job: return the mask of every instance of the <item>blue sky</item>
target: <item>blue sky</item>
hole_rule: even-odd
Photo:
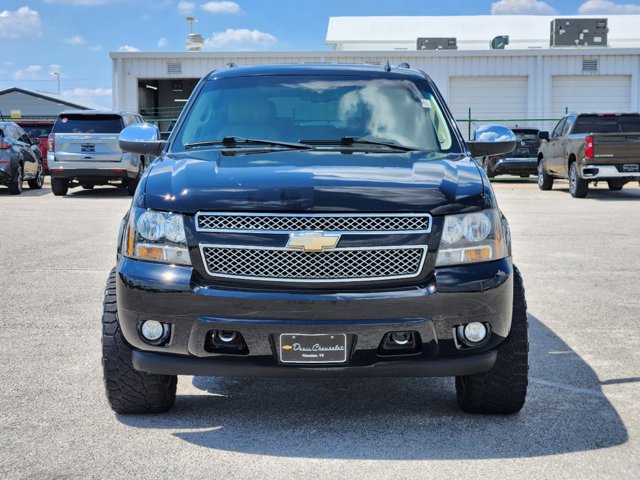
[[[0,58],[0,87],[17,86],[42,91],[55,92],[57,88],[55,72],[60,73],[62,94],[77,100],[107,106],[111,103],[111,64],[108,52],[121,50],[164,51],[183,51],[188,27],[184,17],[189,14],[199,19],[194,30],[204,36],[209,50],[326,50],[325,39],[328,19],[332,16],[379,15],[473,15],[504,14],[603,14],[640,13],[640,0],[477,0],[227,0],[223,1],[191,0],[0,0],[0,42],[3,52]]]

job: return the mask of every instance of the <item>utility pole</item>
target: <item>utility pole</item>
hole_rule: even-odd
[[[60,79],[61,73],[59,72],[51,72],[51,74],[57,77],[57,93],[59,96],[61,92],[60,85]]]

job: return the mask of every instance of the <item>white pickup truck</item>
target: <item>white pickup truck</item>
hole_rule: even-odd
[[[114,185],[128,189],[130,195],[134,194],[137,185],[147,162],[144,156],[124,152],[119,148],[118,137],[121,129],[134,124],[143,123],[142,117],[137,113],[89,110],[63,111],[58,117],[49,136],[47,160],[51,174],[51,182],[54,195],[65,196],[69,188],[79,186],[85,189],[91,189],[96,185]]]

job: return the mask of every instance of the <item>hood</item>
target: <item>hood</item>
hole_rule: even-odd
[[[144,207],[192,214],[198,211],[327,212],[428,212],[438,215],[483,209],[486,200],[482,178],[477,166],[470,158],[458,155],[429,154],[424,152],[388,153],[288,150],[280,152],[224,155],[219,151],[205,151],[191,154],[170,155],[160,158],[146,174]]]

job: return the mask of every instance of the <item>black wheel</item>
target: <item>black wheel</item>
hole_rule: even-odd
[[[547,174],[544,167],[544,159],[540,159],[537,169],[538,175],[538,185],[540,190],[551,190],[554,182],[554,178]]]
[[[625,181],[617,180],[613,179],[615,180],[608,180],[607,182],[609,190],[614,191],[618,191],[622,190],[624,186],[627,182]]]
[[[37,173],[35,178],[31,180],[28,181],[29,188],[32,189],[41,189],[44,183],[44,171],[43,167],[41,163],[39,163]]]
[[[93,189],[95,185],[93,184],[82,184],[81,187],[85,190],[91,190]]]
[[[490,179],[495,177],[495,175],[492,170],[490,160],[486,157],[484,157],[482,165],[484,170],[488,178]]]
[[[588,182],[581,178],[578,174],[578,169],[577,164],[574,160],[570,167],[569,178],[569,187],[571,195],[575,198],[583,198],[587,196],[588,192]]]
[[[69,187],[69,183],[68,179],[61,179],[51,178],[51,184],[53,193],[57,196],[64,196],[67,194]]]
[[[513,304],[512,323],[508,337],[498,348],[498,356],[494,368],[487,373],[474,375],[456,377],[455,383],[458,403],[462,410],[469,413],[494,414],[511,414],[520,411],[524,404],[526,396],[528,381],[528,326],[524,285],[519,271],[514,265],[513,280],[514,291]]]
[[[134,369],[132,363],[132,350],[125,341],[119,329],[116,298],[116,273],[114,268],[109,274],[103,304],[102,327],[102,360],[104,379],[107,399],[112,409],[117,413],[159,413],[168,411],[174,404],[176,396],[177,376],[148,374]]]
[[[17,168],[13,178],[9,184],[9,193],[13,195],[17,195],[22,193],[23,189],[23,167],[20,163]]]

